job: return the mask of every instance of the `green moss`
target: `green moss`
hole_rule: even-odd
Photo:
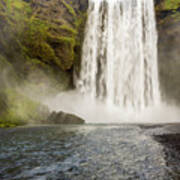
[[[76,30],[73,28],[67,25],[64,24],[60,26],[60,29],[68,32],[69,33],[71,33],[73,35],[77,35],[77,30]]]
[[[40,103],[36,102],[21,94],[13,89],[6,89],[5,91],[7,99],[6,98],[7,106],[6,111],[2,112],[0,116],[0,127],[13,127],[19,125],[23,125],[28,123],[30,122],[43,120],[41,119],[44,118],[40,109],[42,108],[42,105]]]
[[[20,0],[13,1],[11,0],[11,5],[18,9],[20,9],[24,8],[25,4],[26,5],[24,1]]]
[[[66,44],[68,44],[74,46],[75,42],[75,39],[71,37],[56,36],[50,35],[49,33],[48,40],[50,42],[58,43],[63,44],[61,43]]]
[[[156,10],[157,12],[162,11],[166,11],[171,10],[172,11],[177,9],[180,7],[180,3],[179,0],[163,0],[156,6]]]
[[[54,62],[62,68],[60,69],[66,70],[71,68],[74,60],[74,54],[75,38],[73,37],[69,37],[57,36],[51,35],[49,34],[48,38],[48,42],[53,49],[54,49],[55,53],[55,54],[57,58],[55,58],[56,62]]]
[[[74,17],[76,17],[76,13],[72,7],[70,6],[72,5],[70,5],[63,0],[64,1],[62,1],[64,5],[70,14]]]
[[[178,0],[164,0],[163,5],[163,7],[165,10],[176,9],[180,6],[180,1]]]
[[[11,128],[22,125],[26,125],[22,122],[17,121],[17,122],[13,120],[13,121],[5,119],[8,117],[3,118],[5,117],[0,117],[0,128]]]
[[[6,15],[9,19],[11,23],[18,23],[14,25],[18,26],[21,25],[25,22],[24,21],[27,17],[28,14],[32,12],[31,8],[28,3],[24,2],[26,1],[18,0],[8,0],[4,1],[4,3],[6,7]]]
[[[33,17],[26,26],[25,31],[22,37],[22,43],[25,47],[24,48],[25,53],[27,53],[29,57],[33,58],[34,59],[39,59],[47,63],[49,63],[55,59],[56,59],[54,51],[46,41],[47,40],[48,30],[48,26],[45,22]]]
[[[25,52],[30,58],[34,59],[38,59],[42,61],[43,62],[50,64],[54,64],[63,69],[66,69],[71,67],[72,66],[73,56],[74,54],[73,49],[75,44],[75,40],[74,36],[70,37],[54,35],[53,36],[51,32],[49,32],[51,25],[37,18],[32,18],[27,27],[27,29],[24,34],[23,37],[22,43],[23,43],[25,47],[24,50]],[[67,26],[64,25],[59,28],[63,29],[62,28],[70,31],[75,34],[75,30]],[[70,57],[69,62],[70,62],[68,65],[68,60],[64,60],[68,58]]]
[[[11,63],[4,57],[0,54],[0,80],[1,84],[0,89],[0,128],[5,127],[14,127],[18,125],[23,125],[33,120],[37,120],[39,121],[42,117],[41,118],[41,113],[39,109],[39,108],[43,106],[37,102],[33,101],[27,97],[21,94],[15,90],[13,85],[17,86],[16,82],[19,81]]]

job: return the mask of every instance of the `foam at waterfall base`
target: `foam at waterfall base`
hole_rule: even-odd
[[[70,91],[68,92],[61,93],[56,96],[57,97],[51,98],[46,100],[45,103],[49,107],[51,111],[62,111],[74,114],[79,116],[85,119],[86,123],[109,124],[122,124],[126,123],[135,124],[151,124],[174,123],[179,123],[180,121],[180,110],[178,107],[174,106],[169,106],[165,104],[161,104],[155,107],[150,107],[140,112],[136,111],[136,112],[130,109],[122,109],[119,107],[106,105],[106,104],[96,100],[87,95],[84,96],[76,91]]]

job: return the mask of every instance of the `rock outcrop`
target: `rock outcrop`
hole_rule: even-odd
[[[83,124],[86,122],[83,119],[75,115],[62,112],[63,111],[58,112],[52,112],[48,118],[46,123],[45,121],[44,123],[53,124]]]

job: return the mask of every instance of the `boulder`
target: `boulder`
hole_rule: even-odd
[[[83,124],[86,122],[83,119],[73,114],[71,114],[65,113],[61,111],[59,112],[52,112],[48,118],[47,121],[47,123],[52,124]]]

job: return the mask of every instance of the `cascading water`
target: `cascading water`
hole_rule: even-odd
[[[89,5],[88,16],[83,47],[81,70],[80,74],[76,82],[76,86],[82,93],[89,94],[93,97],[101,100],[105,102],[109,105],[116,105],[123,109],[143,110],[146,107],[154,106],[160,102],[160,95],[158,77],[157,52],[157,35],[153,0],[89,0]]]

